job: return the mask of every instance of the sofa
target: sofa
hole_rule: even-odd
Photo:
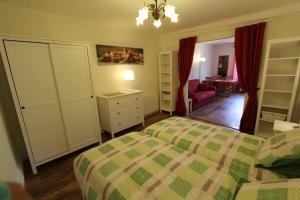
[[[206,104],[215,100],[216,95],[216,91],[215,87],[209,85],[205,83],[200,83],[200,81],[199,79],[195,79],[193,80],[189,80],[188,83],[188,95],[191,100],[192,98],[192,109],[193,111],[205,104]]]

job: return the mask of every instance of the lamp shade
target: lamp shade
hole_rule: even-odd
[[[134,80],[134,71],[132,70],[125,70],[123,73],[123,79],[126,80]]]

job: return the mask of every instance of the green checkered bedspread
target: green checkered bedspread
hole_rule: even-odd
[[[233,199],[244,180],[232,170],[226,170],[219,165],[202,157],[193,154],[178,147],[146,134],[133,132],[89,150],[78,156],[74,161],[74,171],[85,199],[119,200],[132,199],[132,200],[157,199],[165,200],[172,199],[203,199],[208,200],[213,199],[222,200]]]
[[[238,194],[236,200],[299,200],[300,198],[300,179],[284,179],[286,180],[270,181],[265,181],[253,183],[248,183],[243,185]]]
[[[260,149],[264,140],[263,138],[249,135],[230,129],[184,118],[178,117],[173,117],[161,121],[146,128],[143,132],[149,135],[160,139],[168,143],[173,144],[180,148],[201,156],[220,165],[228,168],[242,176],[250,182],[260,180],[270,180],[284,177],[274,172],[255,167],[256,156]]]

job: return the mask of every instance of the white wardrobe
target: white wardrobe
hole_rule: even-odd
[[[88,45],[79,43],[60,43],[45,41],[21,41],[2,39],[1,52],[17,112],[27,150],[33,171],[33,173],[37,173],[36,167],[42,164],[91,144],[101,141],[99,122],[92,84],[90,69],[88,50]]]

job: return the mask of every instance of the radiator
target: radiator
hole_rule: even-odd
[[[144,93],[144,114],[147,115],[151,114],[158,111],[159,109],[159,103],[158,94],[154,93]]]

